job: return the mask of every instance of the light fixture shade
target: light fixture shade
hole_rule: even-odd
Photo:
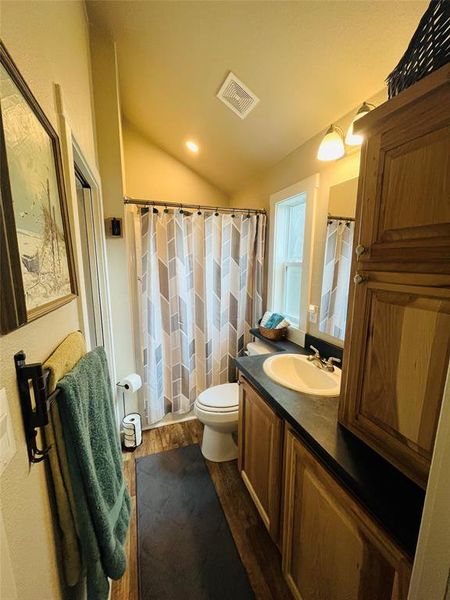
[[[342,132],[338,127],[331,125],[324,137],[318,149],[317,158],[322,161],[330,161],[338,159],[345,155],[345,150]]]
[[[348,129],[345,140],[345,143],[352,146],[361,145],[363,141],[363,135],[354,133],[354,123],[369,112],[372,107],[368,103],[364,102],[358,110],[353,119]]]

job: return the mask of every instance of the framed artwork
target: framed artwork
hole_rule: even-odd
[[[1,167],[0,254],[1,284],[0,332],[4,334],[53,310],[72,300],[77,294],[75,273],[63,179],[60,149],[58,136],[14,64],[4,45],[0,41],[0,155]]]

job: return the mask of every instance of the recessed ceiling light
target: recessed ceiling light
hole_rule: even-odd
[[[198,153],[199,151],[199,146],[194,142],[195,141],[190,140],[186,141],[186,146],[190,151],[194,153]]]

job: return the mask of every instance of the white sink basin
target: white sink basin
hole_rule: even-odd
[[[334,367],[333,373],[318,367],[313,363],[307,360],[307,356],[296,354],[276,354],[266,359],[263,365],[264,372],[274,381],[288,388],[310,395],[334,397],[338,396],[340,392],[341,374],[341,369]]]

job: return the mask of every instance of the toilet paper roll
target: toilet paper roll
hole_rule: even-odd
[[[124,417],[122,421],[123,433],[123,443],[126,448],[134,448],[138,446],[142,443],[142,429],[141,418],[138,413],[130,413]]]
[[[142,381],[139,375],[135,373],[131,373],[125,377],[120,381],[118,385],[124,388],[126,392],[130,392],[132,393],[138,391],[142,386]]]

